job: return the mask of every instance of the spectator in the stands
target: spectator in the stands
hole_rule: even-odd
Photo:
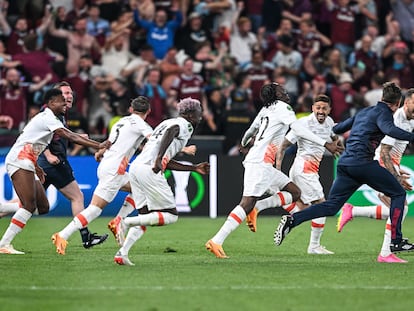
[[[102,46],[104,46],[107,39],[111,33],[110,25],[108,21],[100,17],[100,10],[98,5],[90,5],[88,9],[87,18],[86,30],[88,34],[96,38],[97,42]]]
[[[173,46],[175,33],[180,26],[182,21],[182,15],[179,10],[178,5],[175,4],[171,11],[175,12],[174,20],[168,20],[167,12],[161,9],[156,11],[154,21],[150,22],[144,20],[140,17],[140,13],[137,8],[134,11],[134,20],[138,26],[139,26],[147,30],[147,43],[154,48],[154,53],[157,59],[162,59],[165,55],[169,48]]]
[[[21,77],[20,72],[13,68],[9,68],[5,74],[5,78],[0,80],[0,114],[10,116],[13,120],[13,128],[18,129],[21,122],[26,122],[26,117],[29,94],[39,90],[52,80],[52,75],[47,75],[44,79],[36,83],[22,83],[20,79]]]
[[[177,34],[176,43],[177,49],[183,49],[187,55],[188,55],[192,58],[195,58],[196,48],[201,44],[207,43],[211,44],[212,39],[210,34],[203,26],[202,16],[196,12],[192,12],[188,18],[188,22],[187,26],[180,29]]]
[[[94,37],[90,35],[86,31],[86,18],[81,18],[75,21],[74,27],[74,31],[70,31],[63,29],[55,29],[55,23],[50,23],[49,31],[53,35],[61,38],[65,38],[67,42],[68,55],[67,64],[69,66],[75,65],[79,63],[80,57],[85,54],[90,54],[94,60],[98,60],[100,57],[100,46]]]

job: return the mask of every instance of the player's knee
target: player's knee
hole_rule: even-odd
[[[37,202],[37,208],[39,215],[46,214],[50,211],[49,210],[50,206],[48,201],[42,200],[41,202]]]
[[[298,201],[300,199],[301,195],[301,191],[297,185],[292,182],[291,182],[282,190],[287,191],[291,194],[292,198],[292,202]]]

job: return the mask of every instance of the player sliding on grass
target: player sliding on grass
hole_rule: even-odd
[[[228,258],[222,247],[225,240],[244,220],[253,209],[258,200],[272,197],[274,206],[288,205],[300,199],[300,189],[283,173],[274,167],[277,149],[281,145],[289,126],[296,135],[312,141],[320,146],[324,146],[332,153],[340,152],[343,148],[335,142],[328,142],[304,128],[297,120],[294,112],[289,104],[290,99],[285,89],[277,83],[264,84],[261,90],[261,98],[263,102],[263,106],[251,125],[242,138],[242,146],[247,146],[255,135],[254,143],[247,154],[243,163],[245,168],[243,196],[240,202],[230,213],[220,230],[205,244],[206,248],[218,258]]]
[[[38,210],[39,214],[46,214],[49,210],[49,204],[42,183],[44,180],[44,173],[37,163],[37,159],[39,155],[49,144],[54,134],[56,134],[77,144],[97,149],[104,148],[109,148],[111,144],[107,141],[100,143],[86,138],[65,128],[63,124],[58,117],[66,112],[67,104],[62,94],[62,91],[58,89],[52,89],[45,93],[44,103],[48,106],[44,111],[36,115],[26,126],[14,145],[12,147],[5,159],[6,169],[12,181],[15,190],[22,206],[13,216],[10,224],[3,236],[0,242],[0,253],[7,254],[24,254],[23,252],[15,250],[11,244],[12,240],[24,227],[36,209]],[[37,175],[38,179],[34,176]]]
[[[301,195],[298,201],[286,207],[287,212],[292,213],[305,208],[313,204],[322,202],[325,200],[322,186],[319,180],[319,166],[325,152],[325,148],[308,140],[295,135],[291,130],[286,136],[282,144],[277,153],[276,168],[280,170],[284,156],[285,150],[290,146],[297,142],[298,147],[296,156],[289,173],[290,178],[298,186],[301,191]],[[332,119],[328,116],[331,109],[331,101],[329,97],[325,95],[317,95],[312,106],[312,114],[297,120],[301,125],[309,131],[323,139],[329,141],[339,139],[332,131],[334,123]],[[334,254],[321,245],[320,241],[324,228],[326,217],[321,218],[313,219],[311,223],[311,233],[310,240],[307,252],[310,254]],[[274,197],[272,197],[257,202],[255,207],[246,219],[247,224],[252,232],[256,232],[256,218],[258,213],[264,209],[274,207],[277,202]]]
[[[391,232],[391,221],[389,217],[390,198],[385,196],[381,193],[378,194],[385,206],[381,205],[371,206],[353,206],[347,202],[343,207],[341,213],[338,219],[337,230],[341,232],[346,223],[353,219],[353,217],[367,217],[379,219],[387,219],[382,247],[380,253],[377,258],[377,262],[384,262],[389,263],[398,262],[405,263],[406,261],[397,257],[390,252]],[[387,136],[381,141],[381,145],[376,150],[375,159],[379,161],[381,165],[388,169],[400,182],[406,191],[412,190],[412,186],[408,181],[409,175],[400,168],[401,159],[409,142],[405,140],[400,140]],[[409,132],[414,131],[414,87],[407,91],[405,98],[403,107],[399,108],[395,113],[393,117],[396,126]],[[408,205],[406,199],[404,208],[403,221],[408,211]]]
[[[353,117],[348,119],[334,127],[334,132],[343,133],[351,129],[350,135],[347,142],[345,151],[339,159],[337,167],[337,176],[331,189],[327,200],[291,215],[282,216],[281,220],[274,234],[275,245],[280,245],[291,230],[305,221],[319,217],[335,215],[352,194],[362,185],[366,184],[375,190],[381,192],[390,197],[391,240],[390,251],[394,253],[414,250],[414,245],[403,239],[401,222],[403,218],[406,193],[400,182],[404,178],[400,176],[398,180],[385,168],[373,159],[376,149],[385,135],[398,139],[414,142],[414,134],[403,130],[394,125],[393,114],[398,108],[402,96],[401,89],[394,83],[388,82],[383,85],[382,100],[378,102],[376,106],[367,107],[359,112]]]

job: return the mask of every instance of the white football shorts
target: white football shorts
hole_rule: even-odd
[[[245,168],[244,175],[244,183],[243,196],[247,196],[260,197],[266,193],[272,194],[277,192],[284,188],[292,180],[282,172],[278,170],[268,163],[258,163],[244,162],[243,164]]]
[[[129,176],[127,172],[123,175],[119,175],[114,169],[108,170],[103,167],[99,166],[97,171],[98,179],[99,179],[98,184],[94,191],[94,195],[96,195],[103,199],[107,202],[112,202],[118,193],[121,188],[129,182]]]
[[[150,165],[138,163],[135,161],[131,164],[129,172],[133,198],[138,209],[142,207],[146,203],[149,211],[153,210],[172,209],[176,208],[175,198],[170,186],[162,173],[155,174],[152,170],[152,166]]]

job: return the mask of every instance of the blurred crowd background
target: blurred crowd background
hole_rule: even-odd
[[[273,81],[283,84],[289,93],[292,106],[299,117],[309,113],[314,96],[323,92],[332,98],[332,117],[337,122],[355,114],[361,108],[375,104],[381,97],[384,81],[396,81],[404,90],[414,86],[414,0],[220,0],[8,0],[0,0],[0,115],[10,117],[13,123],[0,130],[0,147],[10,146],[23,127],[41,109],[43,93],[60,79],[69,82],[74,90],[76,101],[68,116],[71,130],[87,133],[93,138],[104,139],[113,123],[128,112],[130,100],[140,94],[151,98],[152,112],[147,121],[153,128],[166,118],[176,116],[176,101],[189,96],[201,100],[204,110],[204,120],[195,134],[224,137],[223,153],[238,154],[239,139],[260,108],[259,90],[263,83]],[[72,155],[87,154],[88,150],[74,147],[70,150]]]

